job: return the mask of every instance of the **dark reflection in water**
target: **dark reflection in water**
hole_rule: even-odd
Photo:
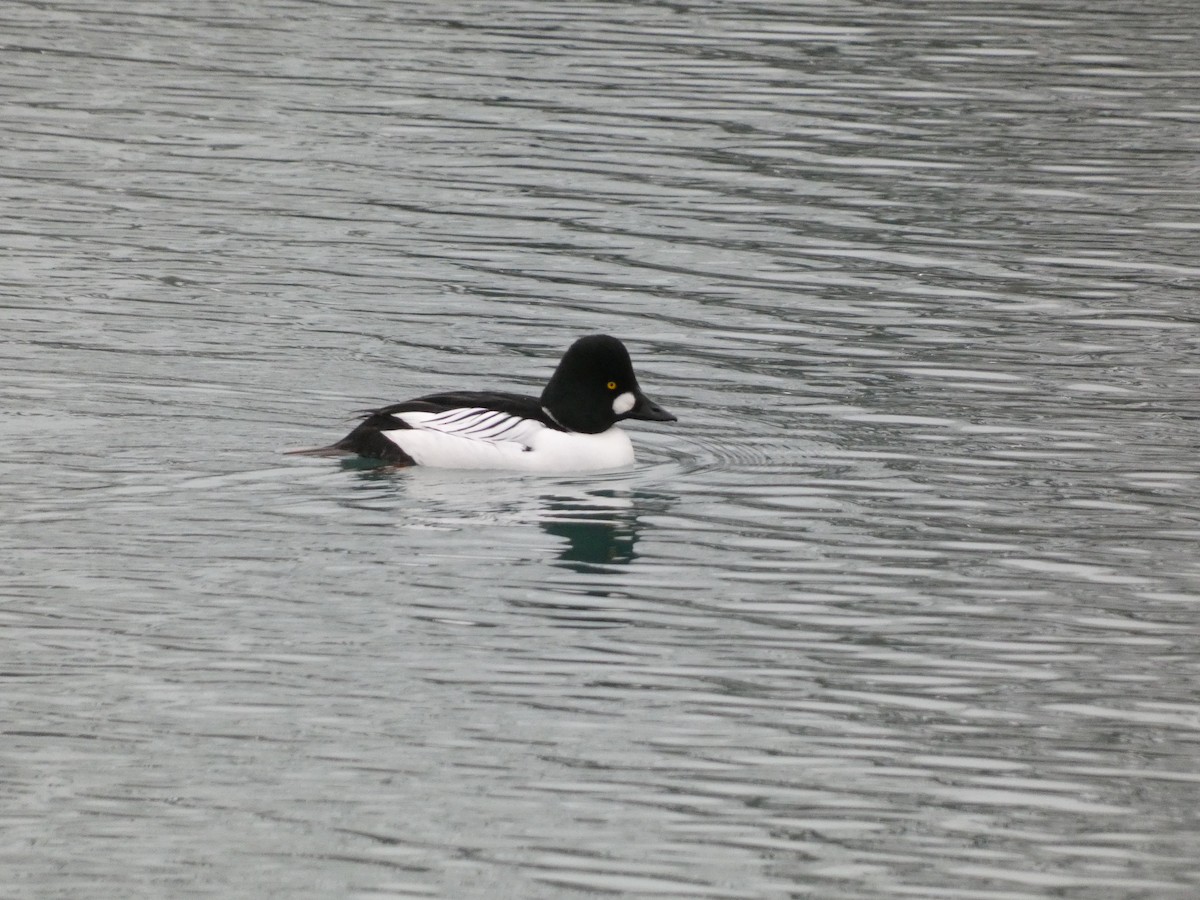
[[[435,498],[420,490],[416,498],[409,496],[407,480],[413,477],[413,470],[399,469],[370,460],[352,458],[338,460],[340,470],[355,474],[366,496],[347,505],[378,509],[382,497],[402,508],[417,506],[424,517],[442,514],[453,527],[469,527],[472,515],[469,507],[479,501],[481,491],[487,496],[490,514],[501,513],[524,523],[535,523],[546,534],[556,538],[563,548],[556,556],[564,568],[584,575],[604,571],[605,566],[629,564],[635,559],[640,516],[665,509],[671,501],[668,495],[655,491],[630,490],[626,488],[578,489],[563,493],[547,492],[536,478],[523,478],[516,489],[496,491],[493,485],[483,483],[496,478],[495,472],[469,473],[467,490],[456,496],[460,483],[456,474],[435,471],[434,479],[445,479],[445,490]],[[500,473],[501,480],[513,477],[508,473]]]
[[[595,571],[595,566],[628,563],[634,559],[638,528],[635,513],[645,498],[621,496],[612,491],[595,491],[588,494],[585,502],[570,498],[545,497],[546,507],[539,524],[546,533],[566,540],[566,546],[558,556],[568,569],[583,573]]]

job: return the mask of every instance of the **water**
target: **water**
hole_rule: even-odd
[[[0,895],[15,897],[221,897],[1164,898],[1200,892],[1200,662],[1197,462],[1200,89],[1196,14],[1190,3],[891,4],[383,3],[6,3],[0,11],[0,196],[4,209],[0,571]],[[629,472],[559,479],[429,470],[383,474],[278,453],[339,438],[355,409],[449,387],[537,390],[565,345],[598,329],[628,340],[644,386],[680,423],[631,427],[640,463]]]

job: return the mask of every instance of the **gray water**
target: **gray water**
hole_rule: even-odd
[[[1200,476],[1196,456],[1200,409],[1200,16],[1191,0],[919,3],[506,2],[7,3],[0,6],[0,407],[0,894],[5,897],[884,898],[1188,898],[1200,895]],[[564,347],[594,330],[626,339],[646,390],[681,421],[630,427],[640,460],[630,471],[569,477],[368,470],[280,453],[340,438],[357,409],[445,388],[538,390]]]

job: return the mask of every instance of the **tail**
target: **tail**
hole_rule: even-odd
[[[289,450],[283,451],[283,455],[293,455],[317,457],[338,457],[352,454],[352,452],[337,444],[324,447]]]
[[[353,431],[340,441],[325,447],[284,451],[287,455],[300,455],[318,457],[358,456],[370,460],[377,460],[389,465],[401,467],[415,465],[415,461],[395,442],[384,436],[383,429],[394,431],[410,428],[407,424],[380,412],[371,412]]]

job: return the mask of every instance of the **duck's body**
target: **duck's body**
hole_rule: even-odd
[[[553,472],[587,471],[626,467],[634,462],[633,444],[616,423],[628,418],[667,422],[676,419],[640,392],[626,348],[615,338],[597,334],[577,340],[564,356],[540,397],[501,392],[454,392],[429,395],[368,412],[361,423],[341,441],[317,453],[350,453],[395,465]]]

